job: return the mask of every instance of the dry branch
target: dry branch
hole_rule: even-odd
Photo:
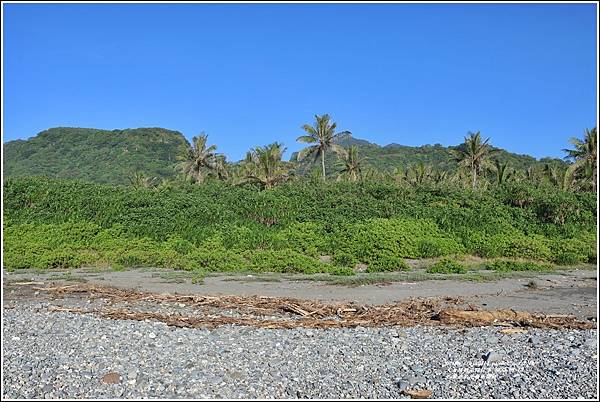
[[[194,315],[187,316],[177,313],[141,312],[118,308],[107,308],[94,310],[54,307],[50,311],[60,311],[81,314],[92,314],[111,319],[153,320],[180,327],[206,327],[211,328],[221,325],[242,325],[266,328],[330,328],[387,326],[438,325],[442,324],[464,327],[497,325],[519,327],[557,328],[574,328],[581,329],[594,328],[596,323],[579,321],[574,316],[564,316],[535,314],[510,310],[496,310],[492,311],[476,310],[471,305],[462,310],[448,305],[458,306],[462,301],[457,298],[427,299],[415,299],[389,304],[366,306],[360,306],[353,303],[325,303],[320,301],[258,296],[219,296],[160,294],[84,284],[66,286],[35,288],[57,296],[84,295],[90,298],[102,298],[112,305],[123,302],[179,303],[194,309]],[[245,317],[235,317],[212,313],[206,308],[233,311]]]

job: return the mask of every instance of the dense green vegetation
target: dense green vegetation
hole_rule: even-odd
[[[88,264],[110,266],[151,266],[222,271],[239,269],[275,272],[329,272],[345,274],[359,262],[365,264],[369,272],[407,269],[404,259],[470,254],[488,258],[504,257],[562,263],[567,255],[578,263],[596,261],[596,202],[594,193],[564,191],[546,184],[531,186],[520,183],[509,183],[489,190],[477,191],[451,184],[410,186],[391,181],[331,182],[297,179],[263,191],[212,179],[200,185],[186,183],[148,188],[102,185],[78,181],[29,178],[8,180],[4,187],[4,266],[9,269],[25,268],[72,267]],[[331,255],[331,261],[323,262],[319,256]]]
[[[207,144],[208,138],[204,133],[194,138],[190,145],[180,132],[157,128],[144,128],[112,131],[82,128],[68,128],[60,127],[47,130],[28,140],[10,141],[4,144],[4,177],[46,176],[53,178],[78,179],[106,184],[135,184],[141,186],[157,185],[164,180],[177,180],[181,174],[187,174],[190,179],[200,182],[207,176],[214,176],[233,182],[243,181],[246,172],[255,170],[249,162],[258,147],[250,151],[247,160],[229,164],[223,154],[217,153],[215,146]],[[353,180],[363,177],[377,178],[382,175],[405,181],[419,181],[462,180],[467,178],[453,176],[459,166],[453,151],[462,149],[464,145],[445,147],[439,144],[412,147],[395,144],[380,146],[367,141],[354,138],[347,132],[337,133],[328,130],[334,122],[322,120],[320,132],[308,124],[305,130],[312,127],[316,135],[317,150],[307,150],[306,156],[297,164],[297,153],[292,154],[290,162],[283,162],[286,172],[279,172],[279,177],[310,174],[321,175],[324,161],[327,177],[340,177]],[[492,159],[507,165],[510,180],[523,179],[560,180],[568,165],[563,160],[546,158],[541,160],[492,147]],[[484,172],[490,182],[495,180],[493,165]],[[349,156],[339,150],[346,147],[355,146],[355,151]],[[319,142],[318,135],[326,136],[324,146]],[[299,137],[308,142],[309,135]],[[281,149],[285,149],[282,144],[278,144]]]
[[[282,161],[285,148],[280,142],[251,149],[244,160],[231,165],[203,133],[188,144],[180,133],[159,129],[112,131],[77,129],[51,129],[30,140],[5,144],[7,179],[4,184],[4,265],[6,269],[69,267],[88,265],[117,267],[153,266],[202,271],[244,271],[351,275],[358,269],[371,273],[409,269],[405,259],[439,258],[438,262],[428,268],[428,272],[461,274],[466,269],[454,259],[470,254],[494,261],[488,267],[496,271],[545,270],[550,264],[569,265],[596,262],[596,129],[586,130],[583,139],[572,139],[574,149],[566,150],[570,163],[551,161],[540,162],[497,150],[479,132],[467,134],[462,145],[449,148],[434,146],[429,153],[440,163],[397,166],[392,170],[373,168],[386,158],[363,156],[363,150],[375,150],[370,143],[352,138],[349,132],[336,132],[336,125],[328,115],[315,116],[315,124],[301,126],[305,133],[297,139],[309,145],[299,153],[300,163]],[[34,175],[84,179],[74,180],[28,177]],[[331,154],[336,156],[337,165],[327,164]],[[378,151],[402,147],[393,145]],[[307,166],[316,166],[314,175]]]
[[[4,177],[21,177],[35,175],[42,175],[55,178],[64,178],[79,179],[101,183],[127,184],[133,175],[141,172],[145,175],[158,180],[173,177],[177,157],[185,153],[189,145],[181,133],[160,128],[143,128],[112,131],[82,128],[68,128],[61,127],[48,129],[27,140],[10,141],[3,144],[4,160]]]
[[[427,271],[429,273],[454,274],[461,274],[466,272],[466,269],[464,265],[452,259],[448,258],[443,258],[428,268]]]
[[[410,174],[421,165],[430,170],[449,173],[455,172],[459,165],[454,158],[456,150],[464,149],[463,145],[446,147],[440,144],[426,145],[415,147],[396,144],[390,144],[382,146],[360,139],[355,138],[350,135],[338,137],[337,143],[346,148],[353,146],[357,148],[362,161],[364,173],[371,174],[378,172],[384,172],[390,175],[396,174],[400,176]],[[525,177],[527,169],[531,168],[541,176],[543,170],[546,165],[563,170],[568,166],[565,161],[554,158],[548,158],[536,159],[530,156],[512,153],[502,149],[491,146],[493,159],[507,165],[509,169],[519,173],[515,178],[519,176]],[[340,161],[338,155],[333,150],[325,152],[325,166],[329,175],[335,177],[337,172],[345,166]],[[314,165],[311,158],[306,158],[299,163],[297,170],[303,174],[311,172],[319,175],[321,168],[320,164]],[[292,153],[290,160],[297,163],[298,153]]]

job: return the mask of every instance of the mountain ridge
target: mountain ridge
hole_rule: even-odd
[[[189,142],[181,132],[159,127],[147,127],[109,130],[78,127],[54,127],[43,131],[32,137],[4,142],[4,177],[18,177],[40,175],[61,178],[76,178],[100,183],[125,184],[133,173],[140,172],[152,177],[167,178],[174,176],[177,157],[189,146]],[[391,171],[397,168],[405,169],[420,163],[429,164],[441,170],[450,170],[456,168],[456,162],[452,161],[452,149],[458,149],[461,145],[446,147],[440,144],[427,144],[420,146],[408,146],[393,142],[384,146],[346,134],[337,142],[343,146],[356,145],[359,149],[359,155],[366,165],[380,170]],[[500,148],[494,148],[495,152],[492,157],[502,162],[508,162],[513,168],[522,169],[542,163],[565,164],[561,159],[547,157],[538,159],[530,155],[513,153]],[[330,152],[326,152],[326,169],[333,173],[338,165],[337,158]],[[305,174],[312,170],[311,158],[299,163],[298,173]],[[293,152],[289,159],[296,162],[298,152]]]

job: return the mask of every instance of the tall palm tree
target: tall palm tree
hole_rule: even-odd
[[[316,120],[313,126],[306,124],[301,127],[308,134],[297,137],[297,141],[304,143],[313,144],[300,151],[298,155],[298,162],[310,155],[314,155],[314,159],[313,164],[321,156],[322,174],[323,180],[326,181],[325,160],[325,152],[331,150],[339,154],[344,152],[342,147],[335,142],[341,137],[352,134],[349,131],[335,132],[337,125],[334,121],[333,123],[328,113],[321,116],[315,115]]]
[[[359,157],[358,151],[358,147],[353,145],[344,150],[344,152],[339,154],[338,155],[343,164],[343,168],[340,172],[340,177],[346,174],[351,181],[356,182],[361,176],[362,170],[361,161]]]
[[[494,159],[494,165],[493,172],[495,175],[495,180],[496,184],[500,186],[504,183],[512,178],[514,174],[514,170],[508,166],[508,162],[501,163],[500,161]]]
[[[477,176],[480,174],[487,163],[487,159],[492,151],[489,144],[489,138],[482,142],[480,131],[473,133],[469,132],[463,145],[457,149],[452,150],[455,155],[455,159],[459,164],[470,172],[472,188],[475,189],[477,184]]]
[[[276,142],[263,147],[256,147],[247,153],[246,157],[243,163],[245,173],[244,178],[237,184],[252,183],[258,184],[264,189],[269,189],[280,183],[284,182],[290,179],[289,169],[282,163],[283,154],[286,149],[282,144]]]
[[[191,177],[196,183],[202,183],[209,172],[216,169],[217,163],[217,153],[215,152],[217,148],[215,145],[207,146],[207,139],[208,137],[203,131],[199,136],[193,137],[191,147],[187,149],[186,153],[178,158],[181,161],[178,166],[186,176]]]
[[[592,130],[585,129],[583,139],[573,138],[570,139],[571,144],[574,145],[574,149],[563,149],[567,154],[566,159],[574,160],[575,170],[580,179],[581,179],[591,175],[592,189],[595,193],[597,189],[597,129],[595,126]]]

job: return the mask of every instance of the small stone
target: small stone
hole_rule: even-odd
[[[420,384],[425,384],[426,382],[426,378],[422,376],[413,376],[408,379],[408,381],[411,385]]]
[[[424,370],[425,369],[421,366],[419,365],[415,365],[411,367],[411,370],[416,373],[422,373]]]
[[[504,357],[500,354],[492,351],[489,351],[488,353],[482,356],[485,362],[489,363],[498,362],[502,360],[503,358]]]
[[[148,336],[151,340],[152,339],[156,338],[157,335],[155,333],[151,332],[148,334]]]
[[[411,385],[410,382],[404,379],[397,381],[396,384],[401,391],[408,389],[409,386]]]
[[[102,377],[101,382],[105,384],[119,384],[121,381],[120,375],[118,373],[114,372],[109,372]]]

